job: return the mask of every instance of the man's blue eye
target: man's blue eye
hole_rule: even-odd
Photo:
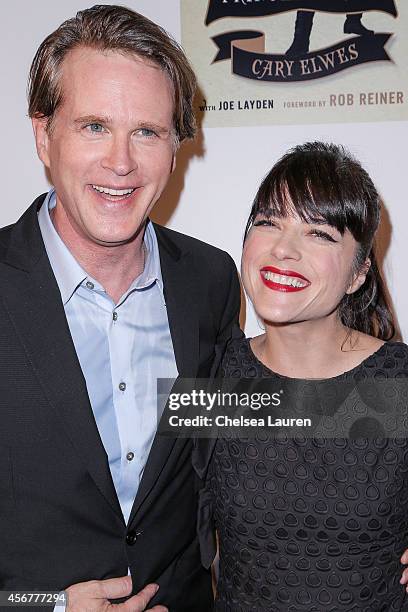
[[[156,133],[152,130],[148,128],[141,128],[140,130],[140,134],[145,137],[153,137],[155,134]]]
[[[88,126],[92,132],[101,132],[103,129],[102,125],[97,123],[91,123],[93,124],[89,124],[89,126]]]

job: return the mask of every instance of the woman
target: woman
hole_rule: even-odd
[[[406,505],[408,500],[408,438],[387,437],[381,420],[369,416],[356,420],[344,437],[272,436],[270,429],[251,437],[218,439],[209,462],[206,487],[201,499],[209,501],[219,538],[220,569],[215,610],[224,611],[330,612],[339,611],[374,612],[408,609],[408,601],[399,580],[401,574],[399,559],[408,542]],[[370,415],[383,414],[380,389],[369,396],[378,377],[389,382],[407,376],[408,346],[397,342],[387,342],[395,332],[372,246],[379,221],[379,198],[371,179],[358,162],[339,146],[310,142],[289,152],[273,167],[260,186],[247,224],[242,261],[242,279],[247,293],[266,332],[253,339],[232,340],[228,347],[222,365],[223,377],[269,378],[275,389],[304,385],[319,391],[320,408],[331,411],[330,419],[341,411],[321,401],[328,383],[347,390],[362,382],[359,408],[363,398]],[[199,529],[205,534],[203,522]]]

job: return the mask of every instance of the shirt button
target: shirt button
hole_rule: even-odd
[[[117,321],[118,317],[118,315],[116,311],[114,312],[113,313],[113,321]]]
[[[132,452],[128,452],[126,456],[126,457],[128,461],[132,461],[134,457],[134,453]]]
[[[124,382],[120,382],[119,385],[119,390],[121,391],[125,391],[126,389],[126,383]]]
[[[86,287],[89,289],[93,290],[94,289],[94,285],[91,281],[87,281],[86,283]]]

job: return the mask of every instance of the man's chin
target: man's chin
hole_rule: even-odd
[[[127,229],[122,231],[101,233],[101,232],[95,233],[92,237],[93,241],[101,246],[110,247],[116,247],[139,241],[144,232],[146,224],[146,219],[135,229]]]

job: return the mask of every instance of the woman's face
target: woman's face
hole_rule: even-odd
[[[342,235],[337,229],[324,223],[306,223],[297,216],[278,218],[267,218],[263,215],[258,215],[247,237],[244,247],[242,261],[242,276],[244,287],[259,317],[266,321],[274,323],[292,323],[322,319],[335,311],[344,295],[355,291],[363,284],[369,265],[369,260],[360,273],[354,271],[354,263],[358,244],[348,230]]]

